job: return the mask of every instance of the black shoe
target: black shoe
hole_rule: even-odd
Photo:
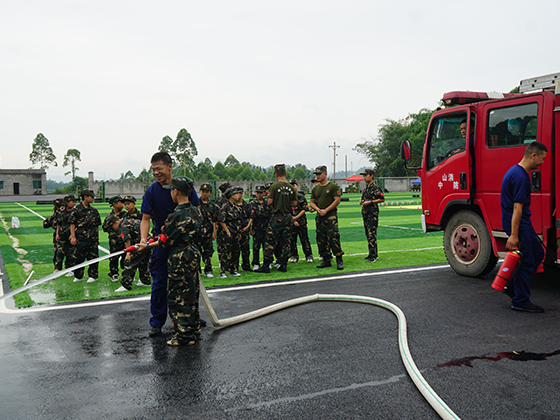
[[[249,266],[242,266],[242,270],[245,271],[249,272],[253,271],[251,267]]]
[[[206,326],[207,324],[207,323],[204,319],[200,318],[199,321],[200,323],[199,324],[201,328]]]
[[[543,308],[539,306],[534,304],[529,304],[531,305],[523,306],[512,306],[511,308],[514,310],[525,312],[534,313],[543,313],[544,309]]]
[[[506,286],[502,292],[508,296],[513,299],[515,293],[513,287],[510,287]]]
[[[331,261],[329,260],[323,260],[323,261],[319,266],[318,264],[317,268],[322,269],[320,268],[332,267]]]
[[[376,262],[377,258],[372,256],[371,255],[368,259],[368,262]]]
[[[371,258],[371,255],[369,255],[364,258],[366,260],[367,260]]]
[[[262,264],[264,265],[254,271],[253,269],[253,272],[258,273],[270,273],[270,270],[268,265]]]
[[[160,326],[152,326],[149,332],[149,336],[151,337],[155,337],[161,335],[162,331]]]
[[[342,256],[338,256],[340,257],[336,257],[337,263],[337,268],[338,270],[342,270],[344,269]]]
[[[287,264],[281,264],[279,268],[278,269],[279,272],[287,272]]]

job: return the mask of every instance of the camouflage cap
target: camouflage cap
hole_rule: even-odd
[[[233,195],[237,193],[236,189],[231,187],[227,189],[224,194],[227,199],[231,198]]]
[[[110,205],[114,205],[116,203],[120,201],[122,202],[122,197],[118,195],[116,196],[110,197],[108,201]]]
[[[376,172],[372,169],[366,169],[361,173],[359,174],[362,175],[372,175],[372,177],[375,173]]]
[[[223,193],[224,193],[228,190],[227,189],[231,187],[231,184],[228,182],[224,182],[219,186],[219,190]]]
[[[255,192],[264,193],[266,190],[265,186],[261,186],[263,185],[260,186],[256,186],[255,188]]]
[[[55,206],[59,206],[64,204],[64,199],[62,198],[58,198],[54,200],[53,201],[53,205]]]
[[[78,201],[77,197],[75,195],[71,194],[67,195],[63,199],[65,203],[72,201]]]
[[[322,165],[315,168],[314,174],[319,174],[328,172],[327,171],[327,167],[324,165]]]
[[[212,186],[208,183],[205,183],[200,186],[200,190],[207,191],[213,191],[213,190]]]
[[[235,193],[243,193],[244,191],[244,189],[240,186],[237,186],[233,187],[235,191]]]
[[[292,185],[299,185],[296,179],[292,179],[289,183]]]
[[[269,189],[272,184],[273,186],[273,182],[267,182],[265,185],[265,189],[267,190]]]
[[[186,193],[190,193],[192,189],[193,185],[193,181],[189,178],[185,176],[178,176],[180,177],[173,178],[171,182],[170,188],[172,189],[176,189],[182,192]]]
[[[89,189],[85,189],[81,191],[80,195],[82,198],[86,196],[96,197],[93,191],[94,190]]]
[[[135,203],[136,202],[136,198],[134,196],[128,195],[126,196],[124,196],[121,201],[124,202],[131,202]]]

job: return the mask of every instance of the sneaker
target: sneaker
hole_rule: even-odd
[[[273,267],[273,263],[270,263],[268,268],[269,268],[270,271]]]
[[[87,283],[92,283],[97,281],[97,279],[95,278],[89,277],[87,281]]]
[[[219,276],[219,278],[223,278],[221,279],[227,278],[227,276],[225,272],[221,272]]]
[[[79,282],[83,280],[83,278],[79,279],[78,278],[74,278],[73,281],[74,282]]]
[[[212,272],[205,272],[205,277],[209,278],[213,278],[214,277]]]
[[[261,267],[260,266],[259,264],[255,264],[254,266],[253,264],[253,271],[256,270],[257,270]]]
[[[128,289],[123,286],[119,287],[119,288],[115,290],[115,293],[126,292],[124,291],[129,291],[129,289]]]
[[[139,279],[137,283],[135,284],[138,286],[142,287],[146,286],[150,286],[152,284],[146,284],[144,283]]]
[[[369,257],[368,260],[368,262],[376,262],[377,259],[374,257]]]
[[[529,304],[531,305],[523,306],[516,306],[512,305],[512,309],[514,310],[531,313],[544,313],[544,309],[543,308],[539,306],[534,304]]]
[[[337,264],[337,268],[338,270],[342,270],[344,269],[342,256],[338,256],[340,257],[336,257]]]
[[[278,269],[282,266],[281,265],[280,263],[276,263],[275,265],[274,263],[274,267],[277,269]]]
[[[65,277],[70,277],[74,276],[73,272],[71,271],[69,272],[66,274],[65,273]]]
[[[308,256],[306,260],[307,260],[307,263],[313,263],[314,261],[314,260],[313,256]]]
[[[233,272],[230,272],[231,275],[235,277],[239,277],[242,275],[240,274],[236,271],[231,271]]]
[[[114,282],[116,282],[120,281],[119,276],[118,274],[115,274],[111,276],[111,280]]]
[[[293,257],[290,259],[290,263],[297,263],[299,259],[297,257]]]
[[[151,326],[149,333],[149,336],[152,337],[158,336],[162,334],[161,327],[159,326]]]

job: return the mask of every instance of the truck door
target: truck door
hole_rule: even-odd
[[[433,117],[429,128],[428,139],[424,152],[424,161],[422,179],[422,193],[423,210],[427,227],[430,231],[430,225],[439,226],[442,222],[442,218],[445,208],[452,203],[466,203],[470,197],[471,179],[471,150],[473,150],[475,120],[468,108],[464,107],[459,108],[455,107],[446,113],[440,113]]]

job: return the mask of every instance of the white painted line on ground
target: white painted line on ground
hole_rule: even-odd
[[[36,215],[42,219],[45,220],[45,219],[46,218],[39,214],[25,206],[19,203],[20,202],[16,202],[14,203],[22,207],[27,210]],[[98,248],[100,250],[108,254],[110,253],[110,251],[99,245]]]
[[[379,276],[441,269],[446,268],[450,268],[448,264],[441,265],[390,270],[374,272],[355,273],[328,277],[317,277],[300,280],[289,280],[272,283],[263,283],[207,290],[209,295],[220,293],[251,289],[255,289],[293,285],[327,281],[342,280],[372,276]],[[141,296],[121,299],[116,299],[70,304],[65,304],[53,306],[18,309],[9,309],[6,307],[5,300],[0,301],[0,313],[13,314],[21,314],[50,311],[56,310],[80,308],[145,301],[150,300],[150,295]],[[0,283],[0,289],[2,289],[1,281]]]

